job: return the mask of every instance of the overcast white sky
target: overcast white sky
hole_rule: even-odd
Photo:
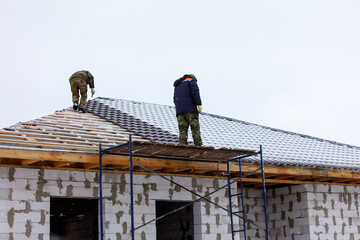
[[[95,96],[108,97],[172,105],[173,81],[188,72],[197,76],[205,112],[234,118],[254,123],[353,145],[360,146],[360,115],[359,111],[360,67],[360,0],[318,0],[263,0],[259,1],[227,0],[115,0],[51,0],[0,0],[0,76],[1,86],[0,103],[1,113],[0,128],[44,116],[72,105],[68,78],[74,71],[86,69],[93,73],[97,92]]]

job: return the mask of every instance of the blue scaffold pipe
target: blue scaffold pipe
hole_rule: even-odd
[[[102,157],[103,153],[101,149],[101,143],[99,146],[99,190],[100,208],[100,239],[103,240],[104,235],[103,226],[103,202],[102,185]]]
[[[232,240],[234,240],[234,232],[233,219],[232,202],[231,195],[232,197],[231,188],[231,178],[230,173],[231,175],[230,168],[230,162],[232,160],[227,161],[227,172],[228,180],[229,202],[230,219],[231,223],[231,230]]]
[[[262,145],[260,145],[260,157],[261,161],[262,175],[263,193],[264,205],[265,214],[266,230],[266,239],[268,240],[270,239],[269,234],[268,217],[267,205],[266,196],[266,191],[265,178],[264,169],[263,156]]]
[[[129,153],[130,171],[130,179],[131,203],[131,230],[132,240],[135,240],[135,234],[134,217],[134,205],[133,188],[133,168],[132,151],[132,139],[130,134],[129,136]]]
[[[102,150],[101,143],[99,145],[99,190],[100,208],[100,240],[103,240],[104,238],[104,230],[103,225],[104,227],[103,220],[103,199],[102,182],[102,157],[107,151],[123,146],[127,145],[129,143],[126,143],[118,145]]]
[[[244,200],[243,185],[243,178],[242,174],[241,159],[239,159],[239,167],[240,183],[241,199],[241,205],[242,215],[243,225],[244,239],[246,239],[246,227],[245,210]]]

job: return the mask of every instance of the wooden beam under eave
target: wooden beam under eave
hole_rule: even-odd
[[[21,165],[31,165],[31,164],[39,162],[39,160],[30,159],[26,160],[25,159],[20,161]]]
[[[352,180],[348,181],[348,183],[356,184],[360,184],[360,180]]]
[[[272,178],[277,176],[279,175],[273,174],[265,174],[265,178]]]
[[[299,181],[303,181],[308,180],[309,181],[313,179],[311,176],[296,176],[295,175],[294,180]]]
[[[153,167],[149,166],[146,168],[152,171],[160,171],[164,168],[160,167]]]
[[[221,171],[209,171],[208,173],[216,175],[221,175],[219,176],[227,177],[227,172]]]
[[[180,172],[184,172],[188,171],[189,172],[193,169],[187,168],[163,168],[162,171],[167,172],[171,172],[175,173]]]
[[[348,185],[353,186],[358,184],[353,184],[341,182],[323,182],[309,181],[305,181],[287,180],[283,180],[269,179],[265,179],[265,183],[268,184],[268,183],[275,184],[298,184],[296,185],[303,184],[317,184],[336,185]],[[258,183],[262,182],[262,179],[258,178],[243,178],[243,182],[249,182]]]
[[[349,182],[349,179],[346,179],[342,178],[344,179],[339,178],[335,178],[330,180],[332,181],[330,182],[337,183],[344,183]]]
[[[343,170],[339,169],[330,169],[332,170],[328,170],[328,177],[345,178],[355,178],[360,179],[360,171]]]
[[[83,166],[85,170],[94,169],[98,168],[99,166],[99,164],[91,163],[83,163]]]
[[[12,160],[8,158],[0,158],[0,164],[6,164],[10,162]]]
[[[59,161],[79,163],[98,163],[99,159],[99,153],[74,152],[52,151],[33,150],[21,149],[4,149],[0,148],[0,157],[5,156],[14,159],[32,159],[48,161]],[[133,156],[133,160],[144,166],[164,167],[177,168],[182,168],[199,169],[210,170],[227,171],[226,163],[211,162],[167,159],[161,159],[146,157],[139,157]],[[104,154],[102,160],[104,164],[108,164],[121,165],[128,164],[129,160],[129,156],[121,155],[114,155]],[[238,166],[234,164],[230,164],[231,171],[238,171]]]
[[[312,178],[311,181],[319,182],[323,182],[330,181],[333,179],[331,178]]]
[[[74,163],[70,162],[64,162],[56,161],[58,162],[53,162],[51,165],[56,168],[69,167]]]
[[[29,159],[60,162],[65,162],[67,164],[71,162],[76,163],[92,163],[97,164],[99,160],[99,155],[96,153],[70,152],[48,151],[35,150],[13,149],[0,149],[0,156],[8,156],[13,159]],[[215,170],[226,171],[227,167],[225,163],[224,163],[193,161],[184,160],[162,159],[143,157],[133,157],[133,161],[135,161],[144,166],[162,167],[194,169]],[[102,161],[104,165],[108,164],[119,165],[129,165],[129,157],[121,155],[103,155]],[[231,166],[232,169],[236,169],[236,166],[232,165]],[[62,165],[62,163],[57,164]]]
[[[227,167],[225,163],[208,162],[194,161],[166,159],[162,159],[140,158],[134,158],[136,162],[143,166],[150,166],[155,167],[187,169],[199,169],[208,171],[212,171],[216,170],[221,171],[226,171]],[[236,169],[234,165],[233,169]]]
[[[277,166],[273,166],[269,165],[271,166],[265,166],[264,169],[265,174],[287,175],[300,176],[322,177],[341,178],[360,179],[360,171],[345,170],[333,169],[325,170],[321,169],[288,167]],[[255,170],[260,167],[257,165],[244,165],[246,164],[242,165],[242,170],[246,172],[250,172]]]
[[[25,160],[35,160],[39,161],[36,165],[41,168],[48,167],[51,162],[60,162],[58,166],[63,166],[70,163],[75,163],[98,164],[99,160],[99,154],[95,152],[71,152],[61,151],[18,149],[0,148],[0,159],[3,159],[1,164],[4,165],[21,165],[20,161]],[[360,179],[360,171],[342,170],[333,170],[307,169],[299,168],[274,166],[270,165],[264,167],[265,175],[291,175],[297,180],[288,180],[302,185],[304,182],[311,183],[310,181],[304,181],[297,179],[304,177],[310,178],[314,177],[325,178],[333,178],[348,179],[348,181],[355,179],[356,180]],[[189,169],[210,172],[227,172],[227,168],[226,163],[184,160],[164,159],[145,157],[133,157],[133,160],[144,166],[148,167],[151,166],[157,168],[166,167],[170,168]],[[115,155],[105,154],[102,159],[104,164],[121,165],[129,165],[129,156],[121,155]],[[251,164],[243,164],[241,169],[245,172],[251,172],[259,168],[259,165]],[[231,172],[238,172],[238,165],[230,164]],[[41,165],[40,159],[47,165]],[[4,159],[9,159],[5,161],[5,163]]]
[[[13,159],[29,159],[49,161],[58,161],[81,162],[98,162],[98,154],[93,154],[73,152],[53,151],[34,150],[20,149],[16,149],[0,148],[0,158],[5,157]]]
[[[279,175],[272,177],[277,180],[279,180],[292,178],[295,176],[287,175]]]
[[[189,170],[190,173],[195,174],[201,174],[206,173],[209,171],[202,169],[193,169]]]

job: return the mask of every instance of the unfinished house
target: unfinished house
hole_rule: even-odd
[[[225,240],[229,239],[324,240],[360,240],[360,148],[326,140],[205,113],[200,113],[200,124],[204,147],[177,146],[178,130],[174,107],[119,99],[97,98],[88,102],[86,108],[88,113],[83,114],[67,109],[30,121],[16,124],[0,131],[0,239],[9,240],[109,239],[114,240],[134,239],[145,240]]]

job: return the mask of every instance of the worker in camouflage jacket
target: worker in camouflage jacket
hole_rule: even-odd
[[[95,93],[94,78],[92,74],[88,71],[84,70],[83,71],[79,71],[74,73],[69,79],[71,87],[73,103],[73,108],[74,110],[78,110],[83,113],[86,111],[84,110],[87,98],[87,87],[88,83],[91,89],[92,97]],[[80,94],[81,96],[80,103],[79,105],[79,100]]]
[[[187,145],[188,131],[190,125],[192,133],[194,144],[198,146],[202,146],[202,141],[200,132],[199,117],[198,113],[200,113],[202,104],[196,77],[192,74],[186,74],[174,82],[174,102],[176,109],[176,114],[178,122],[179,132],[179,144],[183,145]]]

